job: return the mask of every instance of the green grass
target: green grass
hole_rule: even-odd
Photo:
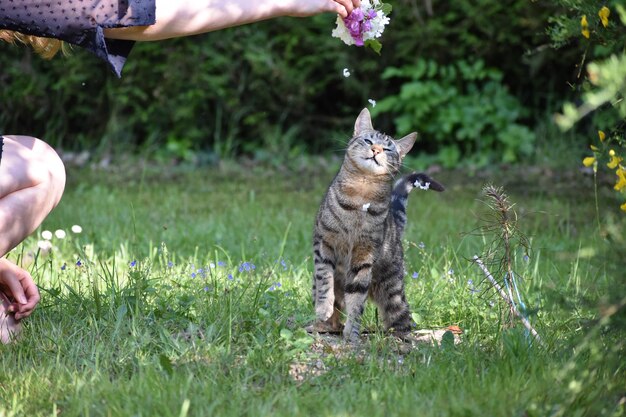
[[[310,241],[313,218],[333,170],[308,168],[298,172],[279,173],[259,168],[152,169],[136,163],[110,172],[70,171],[66,197],[40,230],[65,229],[80,223],[84,232],[53,240],[55,247],[47,256],[36,252],[38,236],[31,237],[10,256],[34,260],[29,268],[42,289],[42,304],[25,324],[25,335],[18,345],[0,346],[0,415],[163,416],[207,415],[436,416],[616,416],[625,414],[624,312],[610,310],[626,295],[624,276],[626,261],[623,238],[626,223],[610,190],[600,192],[602,230],[598,230],[591,180],[574,175],[572,180],[522,170],[485,172],[471,176],[459,171],[437,177],[449,188],[444,194],[416,193],[410,198],[406,237],[407,295],[421,329],[459,325],[465,332],[460,346],[426,347],[399,353],[393,341],[377,333],[359,350],[339,356],[315,353],[310,347],[312,340],[301,329],[313,316],[309,293],[312,266]],[[482,185],[489,180],[505,187],[520,217],[519,225],[532,241],[533,251],[529,262],[516,253],[516,268],[525,276],[524,289],[530,307],[538,310],[531,318],[547,347],[530,346],[521,329],[500,330],[501,303],[482,281],[480,271],[467,260],[484,249],[485,239],[471,234],[485,206],[478,201]],[[290,375],[290,365],[319,361],[324,371],[297,381]],[[370,305],[365,313],[365,326],[376,328],[376,312]],[[481,292],[470,292],[469,279]]]

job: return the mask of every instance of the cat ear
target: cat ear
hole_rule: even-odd
[[[374,130],[372,125],[371,118],[370,114],[367,108],[364,108],[360,113],[356,120],[354,130],[354,137],[358,136],[365,131],[369,131]]]
[[[418,133],[414,132],[400,139],[396,140],[396,144],[398,148],[401,159],[411,150],[417,138],[417,134]]]

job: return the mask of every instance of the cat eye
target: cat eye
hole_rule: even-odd
[[[364,139],[364,142],[369,145],[372,145],[373,143],[372,141],[368,139]]]

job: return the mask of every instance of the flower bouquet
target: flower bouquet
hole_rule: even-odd
[[[337,17],[336,28],[332,31],[332,36],[340,39],[348,45],[365,46],[372,48],[375,52],[379,53],[382,47],[381,43],[377,40],[382,34],[386,25],[390,22],[388,15],[391,11],[391,5],[383,3],[378,0],[362,0],[360,7],[355,9],[345,18]]]

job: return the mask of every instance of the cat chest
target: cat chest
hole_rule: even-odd
[[[333,236],[337,243],[343,242],[350,246],[354,243],[365,240],[379,240],[388,210],[386,207],[378,207],[370,203],[365,203],[358,207],[354,207],[344,208],[338,205],[326,205],[321,213],[321,224],[327,233]]]

